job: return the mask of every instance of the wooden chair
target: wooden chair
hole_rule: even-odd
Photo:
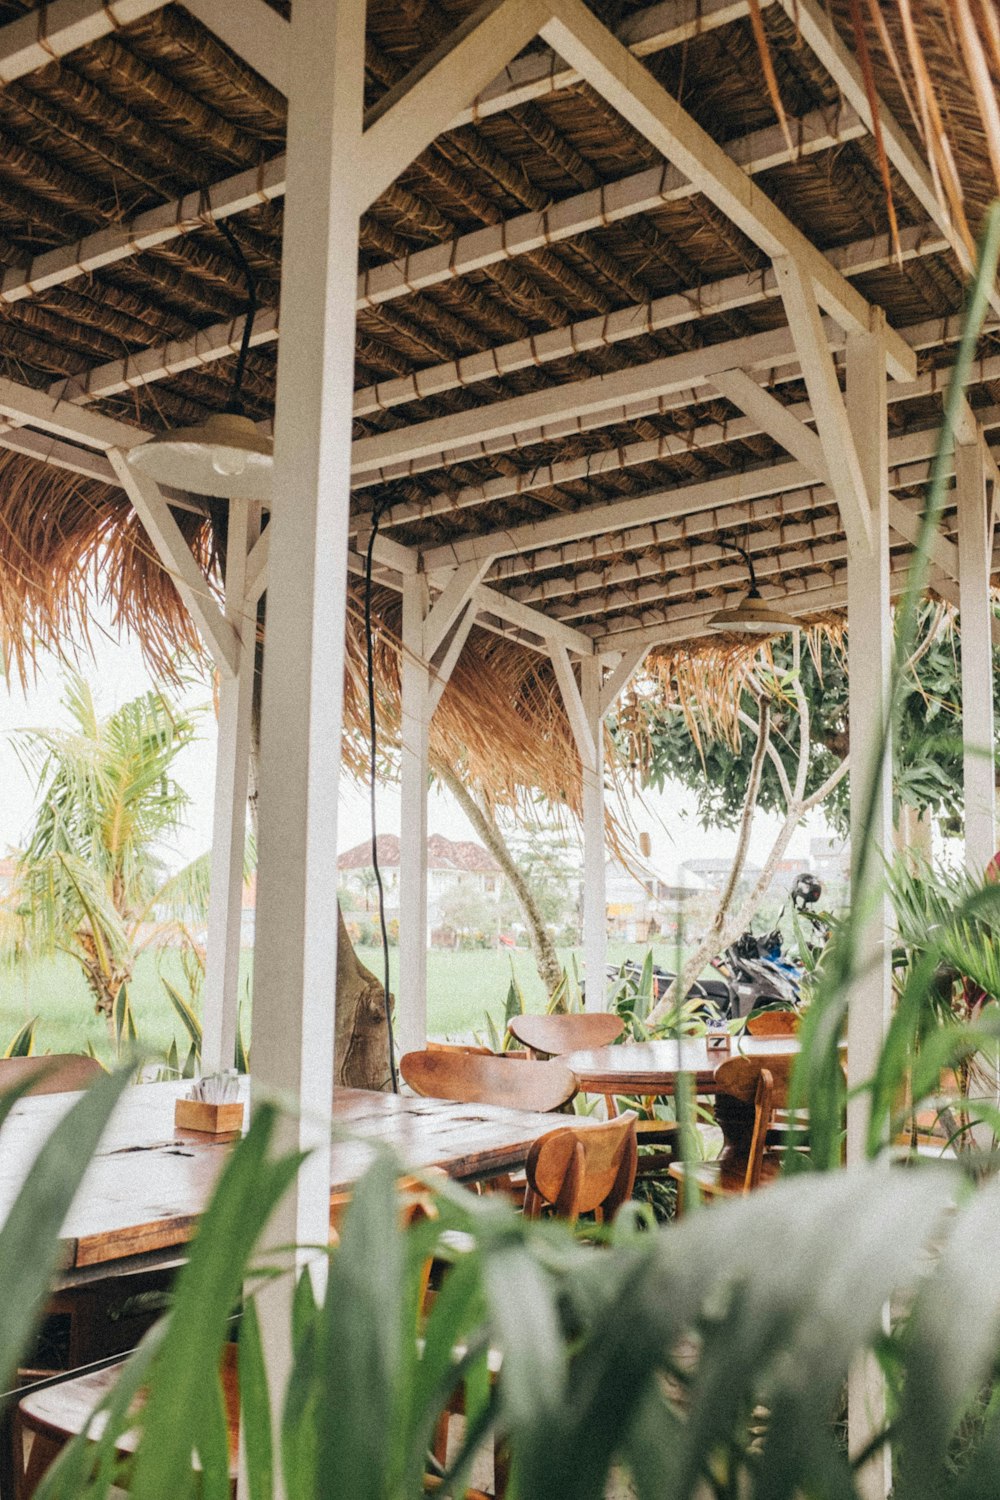
[[[399,1063],[400,1074],[416,1094],[464,1103],[491,1105],[537,1112],[550,1112],[567,1103],[577,1091],[573,1074],[558,1060],[528,1063],[503,1057],[429,1049],[405,1054]]]
[[[564,1056],[574,1051],[591,1049],[609,1045],[620,1037],[624,1029],[621,1019],[615,1014],[604,1012],[588,1012],[568,1014],[527,1014],[514,1016],[508,1024],[509,1033],[538,1057]]]
[[[705,1163],[675,1163],[669,1169],[669,1175],[682,1183],[693,1180],[703,1198],[747,1194],[776,1176],[787,1148],[780,1150],[768,1149],[768,1133],[774,1122],[776,1111],[787,1108],[789,1080],[794,1059],[790,1054],[752,1057],[736,1056],[723,1063],[716,1072],[716,1114],[725,1139],[723,1151],[716,1161]]]
[[[762,1010],[749,1015],[746,1024],[746,1032],[753,1036],[775,1037],[784,1036],[794,1036],[798,1031],[801,1017],[798,1012],[787,1010]]]
[[[38,1391],[22,1399],[19,1407],[20,1451],[30,1444],[18,1478],[15,1500],[30,1500],[45,1473],[66,1444],[85,1430],[93,1409],[111,1390],[118,1375],[119,1366],[111,1366],[99,1371],[88,1373]],[[235,1496],[238,1458],[239,1398],[236,1344],[226,1344],[223,1357],[222,1375],[229,1443],[230,1493]],[[123,1459],[135,1451],[137,1435],[132,1430],[122,1435],[117,1448]],[[487,1500],[481,1491],[469,1489],[464,1492],[465,1500]],[[425,1482],[425,1493],[434,1493],[439,1482],[429,1475]]]
[[[32,1094],[46,1094],[84,1090],[105,1071],[95,1057],[79,1054],[52,1054],[24,1057],[0,1058],[0,1092],[33,1079],[27,1091]]]
[[[610,1220],[621,1205],[630,1198],[635,1181],[637,1160],[636,1116],[629,1112],[607,1123],[574,1126],[555,1130],[536,1141],[531,1148],[526,1165],[527,1190],[525,1196],[524,1213],[527,1218],[538,1218],[546,1204],[559,1217],[574,1223],[581,1214],[594,1213],[599,1222]]]

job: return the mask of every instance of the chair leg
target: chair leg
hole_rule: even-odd
[[[45,1474],[65,1445],[62,1441],[38,1432],[32,1434],[30,1448],[26,1464],[23,1458],[23,1430],[19,1421],[15,1420],[13,1427],[18,1453],[17,1475],[14,1494],[17,1500],[30,1500]]]

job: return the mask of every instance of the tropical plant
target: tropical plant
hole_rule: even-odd
[[[175,708],[161,692],[148,692],[102,718],[88,684],[78,675],[68,679],[65,701],[73,725],[69,730],[22,730],[14,738],[20,757],[40,788],[34,823],[24,848],[18,852],[15,878],[7,902],[9,920],[0,926],[3,951],[10,960],[65,950],[81,965],[97,1011],[111,1022],[121,989],[130,982],[139,953],[166,940],[191,944],[187,921],[207,911],[208,863],[204,858],[169,876],[161,863],[161,847],[180,827],[188,798],[171,774],[177,755],[195,737],[195,720]]]

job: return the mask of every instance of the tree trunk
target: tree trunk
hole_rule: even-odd
[[[438,769],[440,776],[499,865],[522,911],[530,935],[537,968],[547,993],[551,997],[562,982],[563,972],[556,952],[527,881],[512,855],[497,823],[479,803],[454,771],[448,767]],[[559,1008],[566,1009],[564,1001]]]
[[[336,896],[331,892],[331,901],[336,902],[338,925],[337,967],[331,1003],[335,1003],[335,1052],[334,1075],[337,1086],[386,1091],[391,1087],[388,1040],[382,982],[357,959]],[[258,767],[260,743],[260,691],[262,656],[261,632],[259,628],[255,668],[249,799],[252,825],[256,834]],[[262,600],[259,621],[262,626],[264,604]],[[335,785],[328,790],[331,796],[338,795]]]

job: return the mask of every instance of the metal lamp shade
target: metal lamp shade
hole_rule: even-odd
[[[260,433],[250,418],[232,413],[211,414],[204,422],[194,426],[161,433],[130,451],[127,460],[135,470],[166,486],[218,498],[237,496],[250,500],[269,501],[271,497],[273,469],[273,444],[270,438]]]
[[[775,608],[757,594],[752,593],[734,608],[720,611],[711,616],[707,623],[709,629],[716,632],[765,638],[800,628],[799,621]]]

